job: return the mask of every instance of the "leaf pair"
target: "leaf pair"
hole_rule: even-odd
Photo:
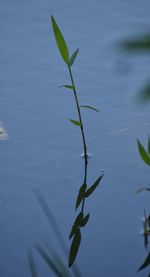
[[[68,47],[60,29],[57,24],[53,16],[51,14],[51,21],[52,25],[55,38],[59,51],[62,57],[62,58],[67,65],[71,67],[73,64],[79,51],[79,49],[77,49],[72,55],[70,59],[69,56],[69,52]]]
[[[87,185],[86,184],[82,184],[82,185],[79,190],[78,196],[76,202],[76,209],[78,208],[80,204],[83,199],[89,197],[95,190],[99,184],[103,176],[103,173],[94,183],[92,186],[87,189]]]
[[[88,221],[90,215],[88,213],[84,218],[84,216],[83,212],[80,212],[77,216],[71,230],[69,237],[69,239],[71,239],[77,230],[78,228],[83,227],[85,226]]]
[[[150,166],[150,139],[148,136],[148,140],[147,151],[145,149],[142,144],[141,144],[139,140],[137,140],[138,148],[140,155],[142,159],[146,164]]]

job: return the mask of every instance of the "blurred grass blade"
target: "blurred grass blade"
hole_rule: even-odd
[[[46,201],[42,195],[38,190],[34,190],[34,193],[42,209],[43,210],[46,217],[47,218],[50,225],[61,247],[66,257],[67,259],[68,257],[68,249],[66,245],[63,237],[59,227],[51,210]],[[76,264],[75,263],[71,271],[73,271],[75,276],[81,276],[80,272]]]
[[[92,106],[86,105],[80,105],[80,107],[87,108],[93,110],[97,112],[98,112],[100,111],[96,108]]]
[[[52,214],[51,210],[46,201],[43,197],[41,193],[40,194],[38,190],[35,190],[35,194],[38,201],[48,220],[51,227],[52,228],[55,235],[65,254],[67,257],[68,250],[66,246],[62,235],[60,231],[60,228],[59,228],[54,216],[53,217],[53,212]]]
[[[53,16],[51,14],[51,21],[53,29],[53,30],[55,37],[58,48],[62,57],[66,64],[69,64],[69,53],[67,45],[63,36]]]
[[[146,151],[143,146],[140,142],[141,141],[137,140],[138,148],[140,155],[143,161],[148,165],[150,165],[150,156]]]
[[[147,150],[150,155],[150,137],[148,135],[148,141]]]
[[[30,269],[31,273],[31,276],[34,277],[38,277],[38,273],[37,272],[35,263],[32,251],[30,250],[28,250],[27,255]]]
[[[81,233],[79,227],[76,231],[74,236],[73,239],[70,250],[69,255],[69,266],[70,268],[73,264],[77,255],[79,248],[81,240]]]
[[[149,100],[150,102],[150,83],[146,84],[139,92],[137,97],[139,102],[140,100],[141,104],[146,104]]]
[[[36,248],[38,252],[42,257],[47,264],[56,275],[56,276],[61,277],[65,277],[61,271],[60,273],[59,267],[50,257],[47,252],[43,247],[39,246],[36,247]]]
[[[138,270],[139,271],[140,271],[145,268],[149,265],[150,265],[150,252],[149,252],[147,257],[146,258],[144,262],[140,267]]]
[[[59,88],[63,88],[61,87],[73,90],[75,88],[71,85],[61,85],[63,86],[59,86]]]
[[[52,254],[53,258],[53,259],[59,267],[60,271],[62,272],[64,277],[71,277],[72,275],[67,266],[67,265],[64,264],[62,260],[63,259],[59,259],[61,258],[55,253]]]
[[[103,176],[104,175],[101,175],[90,188],[86,190],[85,195],[86,198],[90,196],[92,194],[99,184]]]
[[[79,50],[79,47],[72,55],[70,59],[69,65],[72,66],[78,54]]]
[[[77,216],[74,223],[72,227],[72,229],[69,236],[69,238],[70,240],[75,233],[79,226],[81,225],[83,217],[83,212],[80,212]]]
[[[134,52],[141,51],[150,51],[150,34],[147,34],[143,36],[140,36],[136,38],[129,39],[125,41],[122,43],[122,47],[126,50]]]
[[[81,127],[82,126],[80,122],[75,120],[69,119],[71,123],[72,122],[74,125],[79,126]]]
[[[86,184],[82,184],[82,186],[80,187],[76,202],[76,210],[80,204],[82,200],[85,196],[85,191],[87,187],[87,185]]]

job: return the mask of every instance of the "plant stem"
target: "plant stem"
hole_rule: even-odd
[[[88,161],[87,146],[85,136],[83,124],[80,108],[80,107],[77,94],[75,85],[71,69],[70,65],[68,63],[68,66],[70,77],[72,83],[74,95],[77,109],[79,118],[79,121],[81,125],[80,128],[82,137],[84,153],[85,170],[84,175],[84,182],[86,185],[87,179],[87,167]],[[85,198],[83,198],[82,207],[82,213],[84,209],[85,199]]]
[[[80,108],[78,98],[75,86],[73,77],[71,69],[72,68],[68,65],[69,72],[73,88],[74,94],[75,99],[78,113],[79,119],[80,124],[81,124],[80,128],[83,142],[84,154],[85,164],[89,163],[88,162],[87,147],[85,137],[83,124]],[[85,179],[84,179],[86,182],[86,175],[85,173]]]

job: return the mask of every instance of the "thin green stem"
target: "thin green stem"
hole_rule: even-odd
[[[71,69],[72,68],[68,65],[69,72],[73,88],[74,94],[75,99],[78,113],[79,119],[80,124],[81,124],[80,128],[83,142],[84,154],[85,161],[86,165],[88,163],[87,148],[85,137],[83,124],[80,108],[78,98],[75,85]]]
[[[87,147],[85,136],[83,124],[80,108],[80,107],[77,94],[75,85],[71,69],[70,65],[68,63],[68,66],[70,77],[72,83],[74,95],[77,109],[78,113],[79,121],[81,125],[80,128],[82,137],[84,153],[85,170],[84,175],[84,182],[86,185],[87,179],[87,166],[88,162]],[[81,209],[83,213],[85,201],[85,198],[83,198],[82,205],[82,209]]]

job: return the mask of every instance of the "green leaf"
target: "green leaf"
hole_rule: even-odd
[[[82,227],[84,227],[87,223],[89,219],[90,214],[87,214],[82,220],[81,224],[79,225]]]
[[[69,65],[72,66],[78,54],[79,50],[79,47],[72,55],[69,62]]]
[[[86,105],[80,105],[80,107],[87,108],[93,110],[97,112],[99,112],[99,110],[92,106]]]
[[[148,146],[147,147],[149,155],[150,153],[150,137],[148,135]]]
[[[69,238],[70,240],[75,233],[78,228],[82,222],[83,216],[83,212],[80,212],[77,216],[74,223],[72,227],[72,229],[69,236]]]
[[[129,39],[122,43],[123,48],[126,50],[134,52],[137,51],[150,51],[150,34],[147,34],[141,37],[140,36],[136,38]]]
[[[85,195],[86,198],[90,196],[97,187],[99,184],[103,176],[104,175],[101,175],[90,188],[86,190]]]
[[[85,193],[87,186],[84,182],[84,185],[83,183],[79,190],[78,196],[76,202],[76,210],[80,204],[82,200],[85,196]]]
[[[73,90],[75,88],[71,85],[61,85],[63,86],[59,86],[59,88],[63,88],[61,87]]]
[[[150,100],[150,83],[146,83],[148,84],[144,85],[142,89],[141,88],[137,96],[138,102],[139,100],[141,104],[145,104],[149,102]]]
[[[140,155],[143,161],[148,165],[150,165],[150,156],[146,151],[143,146],[140,142],[141,141],[137,140],[138,148]]]
[[[80,122],[75,120],[69,119],[74,125],[82,127],[80,126],[82,126]]]
[[[149,265],[150,265],[150,252],[149,252],[147,257],[146,258],[144,262],[140,267],[138,270],[139,271],[145,268]]]
[[[81,233],[79,228],[78,228],[75,233],[71,246],[69,254],[69,266],[70,268],[73,264],[77,255],[79,248],[81,240]]]
[[[69,64],[69,53],[67,45],[61,32],[53,16],[51,14],[51,21],[53,29],[53,30],[55,37],[58,48],[62,57],[66,64]]]

